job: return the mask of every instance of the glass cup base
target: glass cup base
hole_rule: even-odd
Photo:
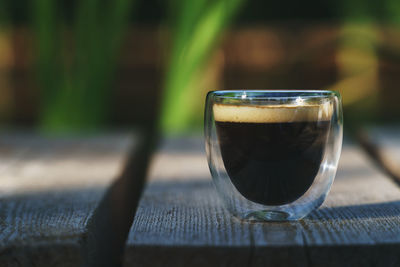
[[[244,215],[242,219],[250,221],[260,222],[271,221],[287,221],[291,216],[290,214],[282,211],[268,210],[260,210],[262,211],[257,211],[249,213]]]

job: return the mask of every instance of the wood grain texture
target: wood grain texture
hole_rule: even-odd
[[[83,258],[81,246],[87,232],[87,224],[107,188],[118,174],[128,151],[133,145],[132,140],[129,135],[110,135],[91,137],[46,138],[27,134],[1,134],[0,140],[0,266],[80,266]]]
[[[167,141],[154,160],[149,181],[141,199],[127,243],[125,259],[126,266],[400,266],[400,190],[396,184],[379,172],[364,154],[357,147],[346,145],[343,151],[337,176],[328,198],[321,208],[299,222],[269,223],[247,223],[231,217],[221,204],[213,187],[204,154],[202,139],[189,138],[188,139]]]
[[[360,143],[369,156],[373,159],[377,166],[391,178],[400,186],[400,127],[398,126],[396,127],[381,126],[377,127],[370,127],[364,130],[360,131],[357,136]]]
[[[127,237],[137,209],[141,194],[143,190],[152,156],[158,141],[158,132],[150,127],[138,133],[135,139],[136,146],[130,151],[123,168],[119,176],[106,193],[96,209],[87,227],[89,229],[87,237],[83,246],[83,250],[85,255],[85,266],[89,267],[112,266],[117,267],[123,265],[123,254]]]

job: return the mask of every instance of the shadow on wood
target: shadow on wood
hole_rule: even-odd
[[[152,132],[148,135],[139,135],[137,147],[132,151],[127,160],[124,168],[120,176],[108,191],[95,212],[88,225],[88,232],[87,237],[83,243],[83,251],[86,261],[84,266],[121,266],[122,264],[125,242],[130,228],[134,218],[137,206],[145,181],[148,167],[153,150],[158,139],[157,132]]]

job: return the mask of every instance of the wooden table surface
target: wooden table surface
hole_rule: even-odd
[[[223,207],[212,184],[206,161],[203,142],[200,137],[166,138],[153,158],[149,176],[141,197],[125,246],[123,266],[400,266],[400,187],[379,170],[358,147],[348,144],[344,146],[337,176],[330,193],[322,207],[299,222],[269,223],[249,223],[233,218]],[[93,137],[45,138],[32,135],[3,134],[0,139],[0,266],[110,266],[99,259],[95,265],[86,259],[91,257],[103,259],[105,252],[92,247],[90,239],[93,223],[107,221],[109,214],[98,212],[109,188],[115,185],[129,151],[135,148],[134,138],[128,135],[116,134]],[[391,152],[390,158],[394,159],[400,145],[400,140],[396,134],[386,144]],[[119,205],[114,205],[111,197],[110,209],[118,211]],[[99,244],[106,241],[94,239]]]
[[[70,137],[46,138],[31,134],[14,134],[0,134],[0,266],[79,266],[85,264],[87,235],[93,230],[89,229],[90,220],[108,188],[117,176],[129,150],[134,144],[131,137],[126,134],[120,134],[86,137]]]
[[[342,154],[337,175],[331,191],[322,207],[299,222],[273,223],[251,223],[239,221],[231,216],[223,207],[212,184],[201,139],[188,138],[166,141],[154,160],[150,176],[142,197],[128,238],[125,259],[126,266],[309,266],[400,266],[400,187],[376,168],[363,151],[353,145],[345,145]]]

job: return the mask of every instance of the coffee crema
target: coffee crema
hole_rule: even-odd
[[[224,165],[232,183],[239,192],[248,200],[265,205],[281,205],[293,202],[302,196],[310,188],[319,170],[327,140],[332,112],[332,107],[330,103],[319,104],[260,106],[249,106],[214,104],[213,111],[220,148]]]

